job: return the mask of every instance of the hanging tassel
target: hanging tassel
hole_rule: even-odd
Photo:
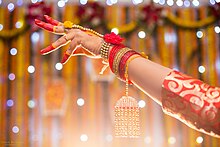
[[[124,137],[135,138],[140,136],[140,131],[139,112],[139,108],[138,103],[135,98],[128,96],[128,85],[129,87],[128,80],[128,64],[130,61],[127,62],[125,69],[125,73],[126,83],[125,96],[122,96],[117,102],[115,108],[115,136],[118,137]]]
[[[128,137],[133,138],[138,137],[140,136],[139,115],[139,109],[137,101],[133,98],[129,96],[122,96],[117,102],[115,108],[115,136],[118,137]]]

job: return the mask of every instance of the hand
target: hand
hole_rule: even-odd
[[[78,27],[72,28],[72,26],[68,28],[65,27],[64,24],[46,15],[45,16],[47,23],[37,19],[35,20],[35,24],[40,27],[55,34],[63,35],[49,46],[41,50],[41,54],[45,55],[50,53],[58,49],[63,46],[67,45],[69,43],[71,44],[65,53],[61,62],[63,64],[64,64],[69,60],[71,56],[84,55],[91,58],[100,58],[99,53],[103,40],[103,39],[102,35],[91,32],[91,30],[85,28],[81,29]]]

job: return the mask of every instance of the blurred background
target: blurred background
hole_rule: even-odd
[[[142,92],[133,86],[129,86],[129,95],[137,99],[141,110],[141,135],[138,139],[114,138],[114,106],[117,100],[125,94],[125,84],[116,78],[109,69],[102,75],[98,74],[103,66],[100,60],[89,59],[83,56],[73,57],[63,67],[60,61],[68,45],[48,55],[41,56],[39,51],[49,45],[59,37],[36,27],[33,22],[35,18],[44,20],[43,15],[46,14],[60,21],[70,20],[76,24],[91,28],[103,34],[108,33],[112,31],[126,38],[125,44],[138,52],[144,52],[148,55],[150,60],[200,79],[213,86],[220,86],[220,53],[219,34],[220,4],[218,0],[93,0],[0,0],[0,146],[43,147],[140,147],[148,146],[153,147],[220,147],[220,140],[198,132],[188,127],[179,121],[164,114],[161,107],[159,106]]]

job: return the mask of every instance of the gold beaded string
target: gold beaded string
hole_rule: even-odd
[[[64,29],[71,29],[71,28],[75,29],[79,29],[85,31],[87,31],[98,36],[99,37],[103,38],[103,35],[91,29],[83,27],[79,25],[74,24],[70,21],[66,21],[63,23]]]
[[[128,90],[129,86],[128,79],[128,66],[130,62],[136,58],[140,57],[140,55],[134,55],[130,57],[127,62],[125,68],[125,77],[126,81],[125,94],[127,98],[128,96]]]

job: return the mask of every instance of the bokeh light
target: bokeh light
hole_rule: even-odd
[[[31,0],[32,3],[37,3],[39,1],[37,0]]]
[[[192,3],[195,7],[199,6],[199,4],[200,4],[198,0],[193,0]]]
[[[165,4],[165,0],[160,0],[159,3],[159,4],[164,5]]]
[[[111,142],[113,140],[113,136],[111,134],[107,134],[109,135],[106,135],[106,140],[107,142]]]
[[[119,34],[119,32],[118,28],[114,28],[110,31],[113,32],[116,34]]]
[[[137,5],[143,2],[143,0],[132,0],[133,4]]]
[[[62,63],[56,63],[55,67],[57,70],[61,70],[63,67]]]
[[[8,76],[9,80],[13,81],[14,79],[15,81],[15,77],[16,78],[14,73],[10,73]]]
[[[197,35],[198,38],[202,38],[203,36],[203,32],[201,31],[197,31],[196,35]]]
[[[168,139],[168,143],[171,144],[175,144],[176,142],[176,138],[174,137],[169,137]]]
[[[23,0],[17,0],[17,4],[18,6],[22,6],[23,4]]]
[[[200,137],[197,137],[196,141],[199,145],[200,144],[203,142],[203,137],[199,136]]]
[[[148,136],[144,138],[144,141],[146,144],[150,144],[151,142],[151,138]]]
[[[30,73],[34,73],[35,71],[35,67],[33,65],[29,65],[31,66],[28,66],[28,72]]]
[[[84,5],[87,4],[88,0],[80,0],[80,4]]]
[[[181,7],[182,5],[183,7],[183,1],[181,0],[177,0],[176,2],[177,6]]]
[[[17,134],[19,132],[19,128],[17,126],[13,126],[12,131],[13,133]]]
[[[3,30],[3,26],[4,25],[0,24],[0,31]]]
[[[78,106],[82,106],[86,103],[85,102],[83,98],[78,98],[77,100],[77,104]]]
[[[185,7],[189,7],[190,5],[190,1],[189,0],[185,0],[183,3]]]
[[[216,33],[220,33],[220,27],[219,26],[215,26],[215,28],[214,29]]]
[[[35,101],[33,100],[29,100],[27,103],[28,107],[30,108],[34,108],[35,106]]]
[[[205,68],[205,67],[201,65],[201,66],[198,67],[198,71],[201,73],[204,73],[206,69]]]
[[[167,5],[172,6],[174,5],[174,1],[172,0],[167,0]]]
[[[14,101],[12,99],[8,99],[10,100],[7,100],[7,105],[8,107],[12,107],[14,105]]]
[[[146,106],[146,102],[144,100],[140,100],[138,103],[138,104],[140,108],[144,108]]]
[[[138,31],[138,37],[142,39],[146,37],[146,33],[144,31],[140,31],[139,33]]]
[[[17,54],[17,49],[15,48],[11,48],[10,50],[10,54],[14,56],[15,55]]]
[[[7,7],[10,12],[12,12],[13,11],[15,7],[13,3],[9,3]]]
[[[32,33],[31,37],[31,41],[34,43],[37,43],[39,41],[40,37],[39,33],[37,32],[33,32],[35,33]]]
[[[84,142],[88,141],[88,136],[86,134],[82,134],[80,137],[80,139],[83,143]]]
[[[24,24],[20,21],[18,21],[15,23],[15,27],[18,29],[22,27],[23,25]]]

